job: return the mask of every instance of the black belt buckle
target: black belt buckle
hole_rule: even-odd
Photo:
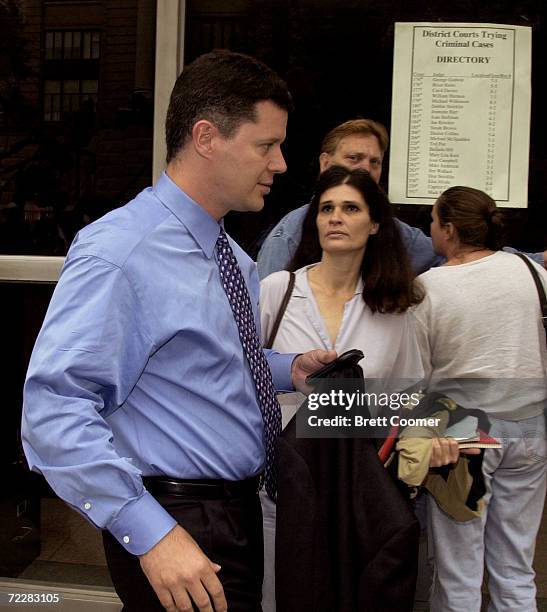
[[[176,497],[193,497],[201,499],[225,499],[239,497],[243,495],[256,494],[261,489],[263,482],[263,475],[261,474],[244,481],[239,481],[211,480],[207,481],[199,480],[179,480],[175,478],[163,477],[145,477],[143,480],[144,484],[152,494],[161,494]]]

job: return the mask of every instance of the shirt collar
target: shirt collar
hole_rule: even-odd
[[[212,258],[222,222],[218,222],[197,203],[178,187],[164,171],[152,189],[156,196],[188,230],[208,258]]]

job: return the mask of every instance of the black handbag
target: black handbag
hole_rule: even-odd
[[[520,253],[515,253],[527,266],[533,278],[537,291],[539,299],[541,312],[541,317],[546,337],[546,346],[547,344],[547,299],[544,288],[538,273],[528,258],[524,255]],[[547,429],[547,406],[544,410],[544,412],[546,423],[546,431]]]
[[[542,315],[541,317],[546,336],[546,346],[547,344],[547,299],[544,288],[538,273],[531,262],[526,256],[521,253],[515,253],[526,265],[530,271],[535,283],[540,303],[540,307]]]
[[[287,288],[282,301],[278,312],[271,332],[267,341],[264,345],[264,348],[271,348],[274,342],[282,319],[291,296],[294,287],[295,281],[295,274],[291,270]]]

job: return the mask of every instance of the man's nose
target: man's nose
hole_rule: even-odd
[[[275,173],[284,173],[287,169],[287,165],[280,147],[279,145],[276,149],[275,153],[272,157],[269,166],[270,170]]]
[[[370,160],[366,159],[362,159],[364,160],[361,160],[357,167],[358,168],[362,170],[365,170],[370,173],[371,169]]]

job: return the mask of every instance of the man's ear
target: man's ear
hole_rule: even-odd
[[[192,129],[192,142],[197,153],[201,156],[206,158],[210,158],[213,151],[213,140],[218,134],[218,130],[214,124],[207,120],[203,119],[195,123]]]
[[[328,153],[324,152],[323,151],[320,155],[319,159],[320,173],[323,173],[331,164],[331,157]]]

